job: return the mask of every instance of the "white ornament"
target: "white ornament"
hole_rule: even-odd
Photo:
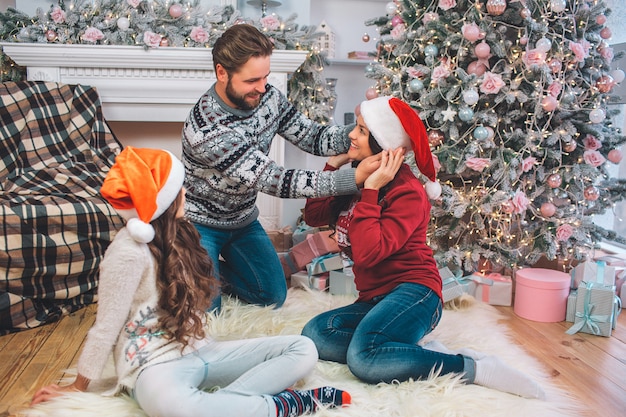
[[[548,39],[544,37],[543,37],[536,42],[536,49],[542,52],[549,52],[552,46],[552,42]]]
[[[391,2],[387,3],[385,8],[386,10],[387,15],[392,15],[396,14],[398,10],[397,6],[394,2]]]
[[[591,111],[589,115],[589,119],[592,123],[596,124],[600,123],[605,120],[606,115],[603,109],[595,109]]]
[[[620,69],[617,69],[612,71],[611,70],[610,74],[613,79],[616,83],[620,83],[624,80],[625,76],[625,75],[624,71]]]
[[[128,29],[130,25],[129,19],[125,17],[121,17],[117,19],[117,26],[120,30],[124,31]]]
[[[566,0],[550,0],[550,7],[553,12],[559,13],[564,11],[566,7]]]
[[[448,107],[446,110],[442,111],[443,119],[444,122],[447,121],[453,122],[457,112],[452,109],[452,108],[448,106]]]
[[[479,99],[479,95],[477,91],[473,89],[468,89],[470,90],[465,90],[463,93],[463,99],[467,105],[472,105],[477,103]]]

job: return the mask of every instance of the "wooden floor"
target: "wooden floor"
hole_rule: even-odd
[[[541,323],[524,320],[516,316],[510,307],[499,307],[500,311],[509,318],[508,323],[515,341],[542,362],[556,383],[567,389],[575,397],[579,398],[586,408],[582,414],[586,417],[626,417],[626,313],[619,315],[617,328],[609,338],[579,333],[571,336],[564,333],[571,323]],[[32,330],[0,337],[0,417],[13,416],[15,412],[27,406],[37,388],[46,384],[59,381],[63,374],[61,370],[75,367],[77,359],[85,334],[91,326],[95,317],[95,306],[90,306],[55,323]]]

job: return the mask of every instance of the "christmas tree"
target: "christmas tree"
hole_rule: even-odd
[[[626,181],[609,177],[606,165],[619,163],[622,157],[619,147],[626,139],[610,120],[619,111],[610,107],[612,88],[624,79],[624,71],[611,69],[611,62],[618,58],[609,44],[611,30],[606,24],[610,11],[602,0],[406,0],[387,3],[386,14],[365,23],[377,26],[380,36],[377,47],[377,61],[366,68],[366,75],[376,80],[376,88],[367,91],[367,96],[394,95],[407,101],[418,111],[426,126],[443,190],[442,196],[433,206],[429,242],[440,265],[471,272],[476,270],[533,265],[544,255],[549,259],[578,260],[586,258],[602,239],[625,242],[624,238],[593,223],[593,216],[602,213],[624,198]]]

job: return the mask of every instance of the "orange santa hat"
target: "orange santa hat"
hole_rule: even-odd
[[[129,233],[137,242],[148,243],[153,240],[155,232],[150,222],[161,216],[175,200],[183,186],[184,170],[183,164],[173,154],[165,150],[142,148],[136,148],[129,146],[124,149],[116,158],[114,163],[106,177],[100,190],[101,194],[126,221],[126,226]]]

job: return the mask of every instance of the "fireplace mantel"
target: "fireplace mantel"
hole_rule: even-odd
[[[105,116],[110,121],[144,121],[177,122],[184,121],[191,107],[215,80],[210,48],[187,48],[169,47],[146,49],[140,46],[18,43],[0,43],[4,52],[18,65],[26,67],[28,80],[61,82],[68,84],[83,84],[97,87],[101,99]],[[288,74],[296,70],[304,61],[307,55],[307,51],[294,51],[276,50],[272,55],[269,82],[286,93]]]
[[[207,48],[182,48],[166,47],[147,50],[140,46],[40,44],[26,43],[0,43],[4,52],[18,65],[26,67],[28,80],[90,85],[97,88],[100,97],[105,118],[110,121],[141,122],[183,122],[196,101],[215,81],[211,51]],[[305,60],[308,52],[277,50],[272,53],[269,82],[286,94],[288,75],[296,70]],[[257,202],[260,212],[259,220],[267,230],[277,229],[283,226],[283,200],[260,193]],[[284,141],[277,137],[270,150],[270,157],[280,165],[284,165]]]

